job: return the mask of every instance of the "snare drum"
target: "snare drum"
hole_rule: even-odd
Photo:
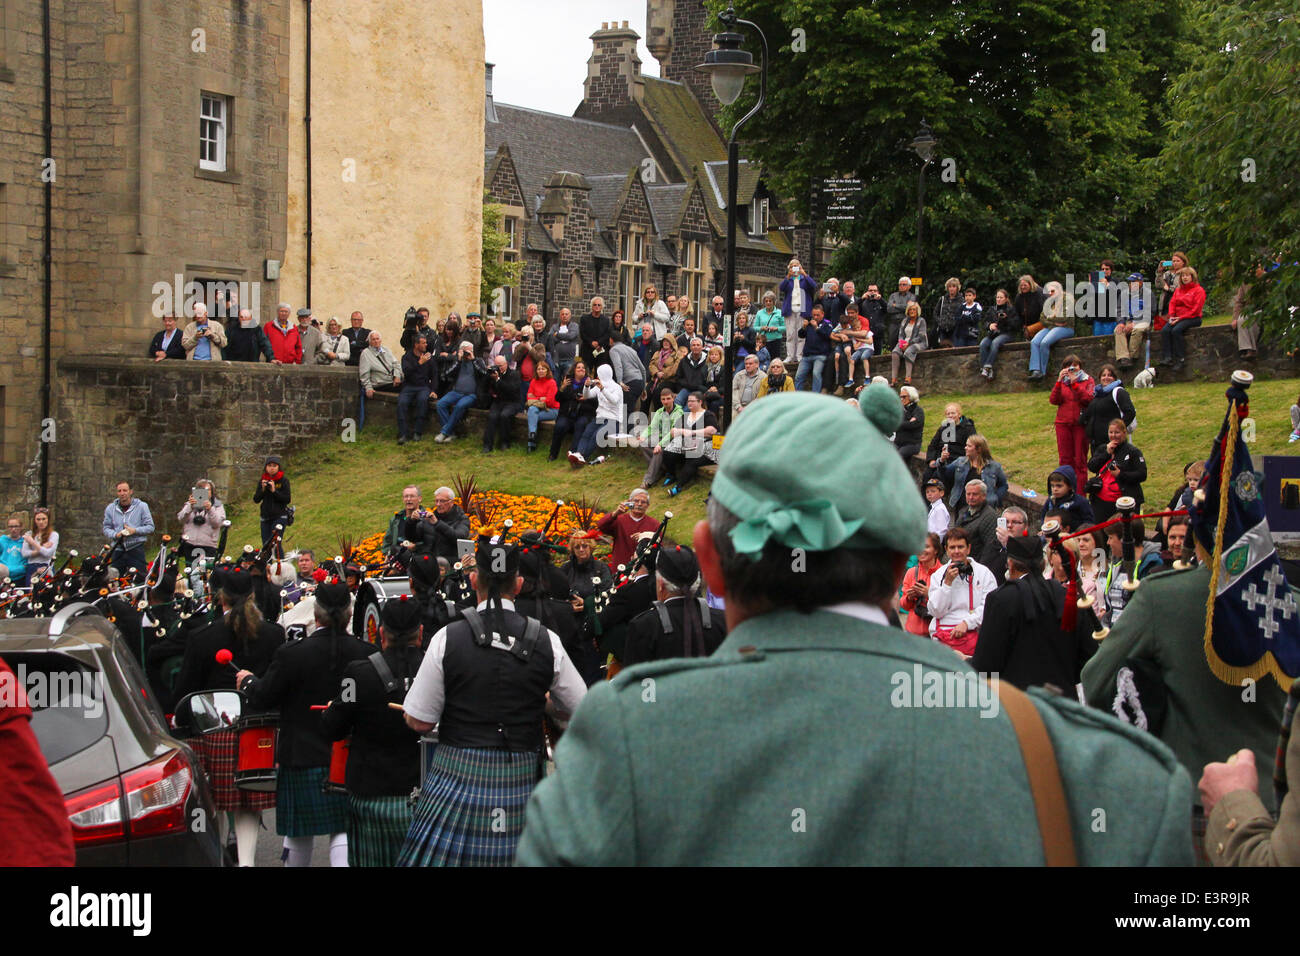
[[[323,793],[347,794],[346,781],[346,771],[350,748],[350,738],[333,741],[328,775],[322,785]]]
[[[353,623],[354,636],[377,646],[380,642],[379,636],[382,607],[389,600],[400,599],[402,595],[412,595],[408,577],[402,577],[374,578],[366,580],[359,590],[355,599]]]
[[[276,791],[277,786],[276,749],[278,733],[278,714],[243,715],[235,725],[238,736],[238,750],[234,781],[237,788],[262,792]]]

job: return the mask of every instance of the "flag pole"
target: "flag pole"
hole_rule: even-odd
[[[1212,570],[1205,617],[1206,622],[1203,640],[1208,662],[1221,681],[1230,682],[1230,675],[1219,673],[1221,663],[1216,654],[1211,653],[1212,647],[1213,620],[1217,595],[1217,584],[1221,573],[1224,532],[1227,518],[1231,479],[1239,428],[1238,406],[1235,400],[1230,400],[1231,404],[1228,416],[1228,427],[1221,459],[1220,497],[1212,559]]]

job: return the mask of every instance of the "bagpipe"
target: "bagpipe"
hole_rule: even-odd
[[[670,511],[665,511],[663,519],[658,528],[640,541],[632,558],[627,564],[621,564],[615,569],[617,573],[611,585],[603,590],[592,594],[591,599],[584,602],[584,614],[594,636],[599,639],[603,631],[599,618],[602,612],[607,608],[615,593],[631,581],[637,567],[644,566],[653,570],[657,554],[661,550],[667,527],[674,514]]]
[[[1042,524],[1041,533],[1047,540],[1047,547],[1058,554],[1067,573],[1067,594],[1061,624],[1063,629],[1072,630],[1076,627],[1078,611],[1085,611],[1096,625],[1092,632],[1095,640],[1102,641],[1109,635],[1109,628],[1103,625],[1093,609],[1096,600],[1091,596],[1083,596],[1083,583],[1080,569],[1073,553],[1063,545],[1067,540],[1100,531],[1115,525],[1120,524],[1121,554],[1119,569],[1126,576],[1121,586],[1130,594],[1139,587],[1137,550],[1140,544],[1134,533],[1133,521],[1188,515],[1184,508],[1138,515],[1136,500],[1130,496],[1122,496],[1115,503],[1118,515],[1106,521],[1065,534],[1058,518],[1050,517]],[[1175,569],[1186,567],[1184,562],[1175,562]]]

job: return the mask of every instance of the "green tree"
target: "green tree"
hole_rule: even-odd
[[[497,288],[514,286],[519,282],[523,266],[521,262],[503,262],[503,252],[507,247],[508,239],[503,229],[503,207],[490,201],[490,194],[486,193],[483,206],[481,279],[480,284],[480,304],[485,307],[490,303]]]
[[[1250,286],[1250,305],[1259,310],[1264,332],[1293,347],[1300,339],[1300,331],[1289,308],[1300,303],[1300,249],[1300,183],[1295,162],[1300,152],[1300,14],[1250,0],[1219,0],[1197,3],[1192,35],[1205,38],[1190,67],[1173,86],[1166,144],[1154,166],[1176,191],[1167,207],[1166,233],[1176,247],[1186,249],[1202,278],[1229,290],[1247,282]]]
[[[879,0],[869,5],[852,0],[751,0],[740,14],[761,24],[773,45],[766,107],[743,131],[746,152],[763,162],[777,194],[793,198],[796,214],[809,215],[815,184],[825,177],[852,175],[864,181],[856,222],[832,224],[832,235],[845,240],[833,269],[885,282],[914,270],[919,159],[907,147],[924,118],[941,141],[926,176],[923,270],[933,290],[950,274],[974,281],[984,290],[1029,270],[1040,279],[1091,270],[1108,254],[1124,268],[1137,267],[1156,243],[1155,189],[1139,162],[1159,151],[1159,92],[1178,63],[1179,4],[1142,0]],[[723,120],[728,123],[754,104],[756,81]]]

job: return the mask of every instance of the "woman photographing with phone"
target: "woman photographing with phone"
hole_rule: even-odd
[[[186,560],[187,568],[200,558],[216,558],[221,529],[226,517],[224,506],[217,497],[212,482],[204,477],[196,481],[189,499],[176,516],[183,528],[181,554]]]

